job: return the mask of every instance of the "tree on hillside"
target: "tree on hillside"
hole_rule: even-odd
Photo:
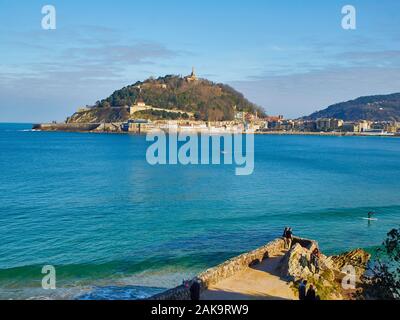
[[[203,79],[193,82],[188,82],[185,78],[171,75],[156,79],[152,78],[136,83],[115,91],[108,97],[96,103],[96,107],[109,109],[108,112],[112,112],[112,108],[119,108],[135,104],[139,98],[144,101],[147,105],[164,109],[177,110],[181,110],[195,114],[196,120],[213,121],[229,121],[234,119],[235,112],[242,111],[262,116],[266,113],[258,106],[252,103],[241,94],[231,87],[223,84],[217,84],[207,80]],[[178,116],[173,113],[168,114],[173,118]],[[164,118],[165,115],[157,115],[152,116]],[[181,116],[186,118],[186,113]]]
[[[387,238],[379,249],[377,249],[377,255],[376,259],[368,269],[370,275],[364,276],[363,289],[363,298],[370,299],[389,300],[400,299],[400,229],[393,229],[387,234]]]

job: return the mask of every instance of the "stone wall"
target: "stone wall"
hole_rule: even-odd
[[[288,281],[295,282],[301,279],[309,279],[315,285],[319,291],[321,298],[332,299],[341,299],[341,291],[336,288],[336,282],[341,279],[340,268],[346,264],[350,264],[358,268],[357,275],[362,274],[371,255],[360,249],[337,256],[327,257],[321,253],[319,259],[319,270],[316,270],[311,262],[311,252],[319,246],[316,241],[297,237],[293,237],[292,248],[283,255],[280,268],[281,276]],[[200,273],[197,277],[186,284],[166,291],[149,298],[149,300],[190,300],[190,293],[189,289],[191,285],[196,278],[200,280],[202,291],[224,279],[228,278],[250,266],[253,266],[272,256],[281,254],[284,249],[284,242],[283,238],[279,238],[270,242],[266,245],[250,252],[235,257],[217,266]]]
[[[95,129],[100,126],[98,125],[100,124],[90,123],[50,123],[46,124],[37,124],[33,125],[33,129],[35,130],[52,131],[71,131],[75,132],[84,131],[90,131]]]
[[[264,246],[252,251],[233,258],[215,267],[208,269],[197,276],[202,285],[202,291],[206,289],[211,285],[215,284],[224,279],[228,278],[241,271],[251,266],[258,264],[268,257],[280,254],[284,248],[284,242],[282,238],[278,238]],[[189,300],[190,296],[189,287],[194,280],[189,282],[188,287],[181,286],[168,290],[167,291],[149,298],[149,300]]]
[[[147,299],[148,300],[176,300],[180,301],[187,300],[191,300],[189,288],[190,288],[190,283],[188,288],[183,285],[177,287],[153,296]]]
[[[317,242],[313,240],[305,239],[306,238],[293,237],[292,246],[292,247],[296,244],[298,243],[300,246],[309,250],[311,250],[319,247]]]
[[[197,276],[201,281],[204,287],[207,287],[211,285],[215,284],[224,279],[228,278],[241,271],[249,267],[257,264],[261,262],[268,257],[276,255],[281,253],[284,248],[284,243],[283,239],[279,238],[271,242],[264,246],[252,251],[233,258],[213,268],[209,269],[202,273]]]

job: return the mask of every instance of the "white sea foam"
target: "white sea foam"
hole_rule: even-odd
[[[183,270],[163,269],[165,270],[153,271],[146,271],[122,278],[116,282],[120,285],[131,285],[149,287],[166,288],[166,289],[175,287],[182,284],[183,280],[191,279],[196,274],[187,270]]]

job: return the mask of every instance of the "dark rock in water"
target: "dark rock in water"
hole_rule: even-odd
[[[149,297],[162,292],[165,291],[165,288],[159,288],[139,286],[108,286],[104,287],[96,287],[91,291],[82,295],[75,297],[76,300],[138,300],[145,299]]]

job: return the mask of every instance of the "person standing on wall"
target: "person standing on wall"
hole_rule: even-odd
[[[200,280],[196,278],[193,282],[190,288],[190,292],[191,300],[194,301],[199,301],[200,299],[200,292],[201,287],[199,281]]]
[[[304,280],[300,283],[299,290],[299,300],[306,300],[307,281],[308,280]]]
[[[285,243],[286,249],[290,250],[292,242],[293,232],[292,233],[292,228],[288,228],[286,232],[285,239]]]
[[[317,300],[316,295],[316,291],[314,287],[315,286],[311,284],[307,292],[305,300],[309,300],[313,301]]]

